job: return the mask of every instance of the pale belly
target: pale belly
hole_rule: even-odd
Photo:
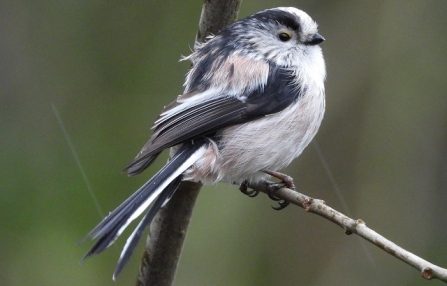
[[[269,170],[278,171],[289,165],[303,150],[311,141],[317,132],[323,117],[325,105],[324,94],[320,94],[306,99],[300,98],[299,103],[287,108],[281,112],[246,123],[226,128],[219,134],[220,139],[219,147],[215,142],[211,142],[206,154],[193,165],[185,174],[185,179],[200,181],[206,184],[210,184],[220,181],[232,183],[240,183],[244,181],[257,181],[267,176],[262,170]]]

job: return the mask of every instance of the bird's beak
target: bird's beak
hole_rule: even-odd
[[[311,38],[311,39],[305,42],[304,43],[304,44],[309,45],[317,45],[324,41],[325,39],[324,37],[317,33]]]

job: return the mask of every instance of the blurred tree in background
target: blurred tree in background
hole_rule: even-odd
[[[144,182],[163,164],[166,157],[160,159],[143,174],[131,179],[119,172],[133,157],[149,137],[151,124],[163,106],[180,94],[189,63],[176,63],[181,55],[189,55],[192,45],[203,1],[1,1],[0,6],[0,139],[3,167],[0,176],[0,275],[3,285],[131,285],[134,281],[139,261],[138,250],[116,283],[112,282],[111,275],[125,239],[121,239],[102,255],[80,264],[80,260],[89,247],[88,243],[76,247],[76,243],[98,222]],[[320,24],[320,31],[327,41],[322,44],[328,68],[326,116],[316,140],[286,172],[294,177],[299,190],[308,195],[324,199],[330,205],[355,218],[361,218],[371,227],[393,241],[438,265],[447,267],[447,108],[447,2],[442,0],[422,1],[333,1],[244,1],[240,17],[274,6],[295,6],[309,13]],[[278,213],[270,209],[271,202],[266,196],[250,199],[240,194],[235,186],[219,184],[213,187],[204,187],[196,207],[176,279],[176,285],[432,285],[442,285],[439,281],[425,282],[416,271],[355,236],[347,236],[336,226],[292,206]],[[81,170],[51,106],[55,106],[77,153]],[[100,209],[96,207],[88,185],[97,199]],[[324,163],[319,159],[318,150],[324,155]],[[332,174],[325,172],[325,163]]]

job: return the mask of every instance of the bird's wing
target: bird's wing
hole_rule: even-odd
[[[296,77],[290,69],[279,67],[271,63],[264,62],[267,67],[266,81],[246,90],[245,94],[235,94],[232,89],[239,84],[248,85],[240,77],[245,75],[238,75],[236,70],[248,70],[237,66],[237,62],[233,61],[232,65],[221,63],[217,76],[222,77],[226,74],[228,84],[226,88],[222,90],[202,83],[202,86],[207,86],[206,90],[200,92],[193,89],[188,93],[183,95],[166,107],[154,125],[154,132],[151,138],[136,157],[126,168],[130,175],[136,175],[145,169],[162,150],[176,145],[188,140],[192,140],[198,137],[214,133],[225,127],[250,121],[281,111],[294,102],[303,93],[302,88],[296,83]],[[228,65],[228,71],[222,71]],[[249,70],[245,76],[251,76]],[[239,79],[233,79],[235,75]]]

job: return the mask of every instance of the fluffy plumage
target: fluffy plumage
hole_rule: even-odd
[[[171,148],[172,160],[149,181],[90,232],[86,238],[99,239],[85,257],[103,252],[117,238],[128,224],[153,203],[152,207],[129,238],[120,257],[114,276],[118,275],[135,247],[144,228],[148,225],[158,209],[168,202],[181,180],[199,181],[210,184],[220,181],[235,183],[259,180],[267,176],[263,170],[277,171],[285,167],[302,152],[315,135],[320,125],[325,107],[324,90],[325,66],[321,50],[318,44],[324,40],[317,32],[317,25],[306,13],[295,8],[276,8],[259,12],[231,25],[203,44],[197,44],[193,53],[185,58],[194,63],[186,78],[184,93],[164,109],[154,124],[152,137],[127,167],[129,175],[140,174],[164,149]]]

